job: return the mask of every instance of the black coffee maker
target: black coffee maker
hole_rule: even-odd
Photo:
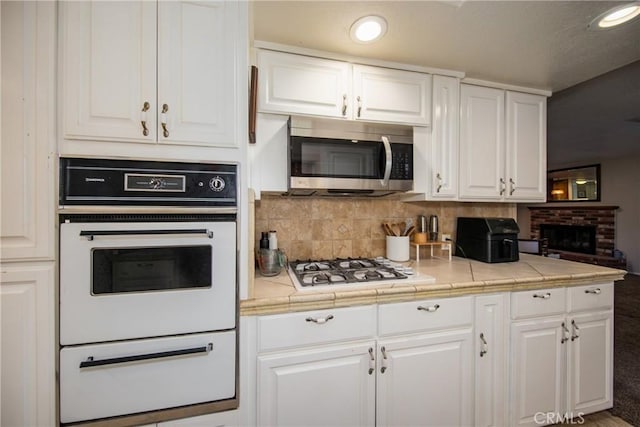
[[[519,227],[513,218],[487,218],[459,217],[457,221],[456,256],[474,259],[484,262],[490,263],[511,262],[519,260],[518,237]]]

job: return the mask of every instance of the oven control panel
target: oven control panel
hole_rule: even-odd
[[[189,163],[104,159],[60,158],[60,205],[119,205],[152,206],[230,207],[237,207],[237,164]]]

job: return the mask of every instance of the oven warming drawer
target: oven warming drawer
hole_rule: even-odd
[[[69,347],[63,348],[60,353],[60,399],[61,423],[68,423],[170,408],[180,406],[234,398],[236,379],[235,330],[215,333],[204,333],[172,337]]]

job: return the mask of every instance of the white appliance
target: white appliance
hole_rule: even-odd
[[[233,329],[235,325],[235,285],[235,267],[236,251],[236,222],[173,222],[97,223],[69,222],[60,225],[60,345],[69,345],[171,335],[202,331]]]
[[[237,407],[237,281],[236,166],[232,165],[97,159],[63,158],[61,162],[60,249],[60,424],[78,423],[120,425],[146,424]]]

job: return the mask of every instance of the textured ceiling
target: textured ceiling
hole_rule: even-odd
[[[549,100],[548,123],[548,164],[552,165],[625,156],[640,156],[640,61],[640,18],[610,30],[590,30],[587,25],[596,17],[611,7],[629,2],[611,1],[367,1],[278,1],[256,0],[252,4],[254,39],[305,48],[376,59],[466,72],[467,77],[549,90],[558,93]],[[370,45],[355,44],[349,37],[350,26],[357,18],[369,14],[383,15],[388,22],[388,32],[382,40]]]
[[[254,30],[255,39],[313,49],[404,63],[462,71],[469,77],[558,91],[625,65],[640,59],[640,19],[614,29],[596,31],[587,29],[588,24],[605,10],[626,2],[603,1],[303,1],[258,1],[253,2]],[[384,38],[377,43],[366,45],[354,43],[349,37],[350,26],[358,18],[368,14],[382,15],[388,22],[388,31]]]

